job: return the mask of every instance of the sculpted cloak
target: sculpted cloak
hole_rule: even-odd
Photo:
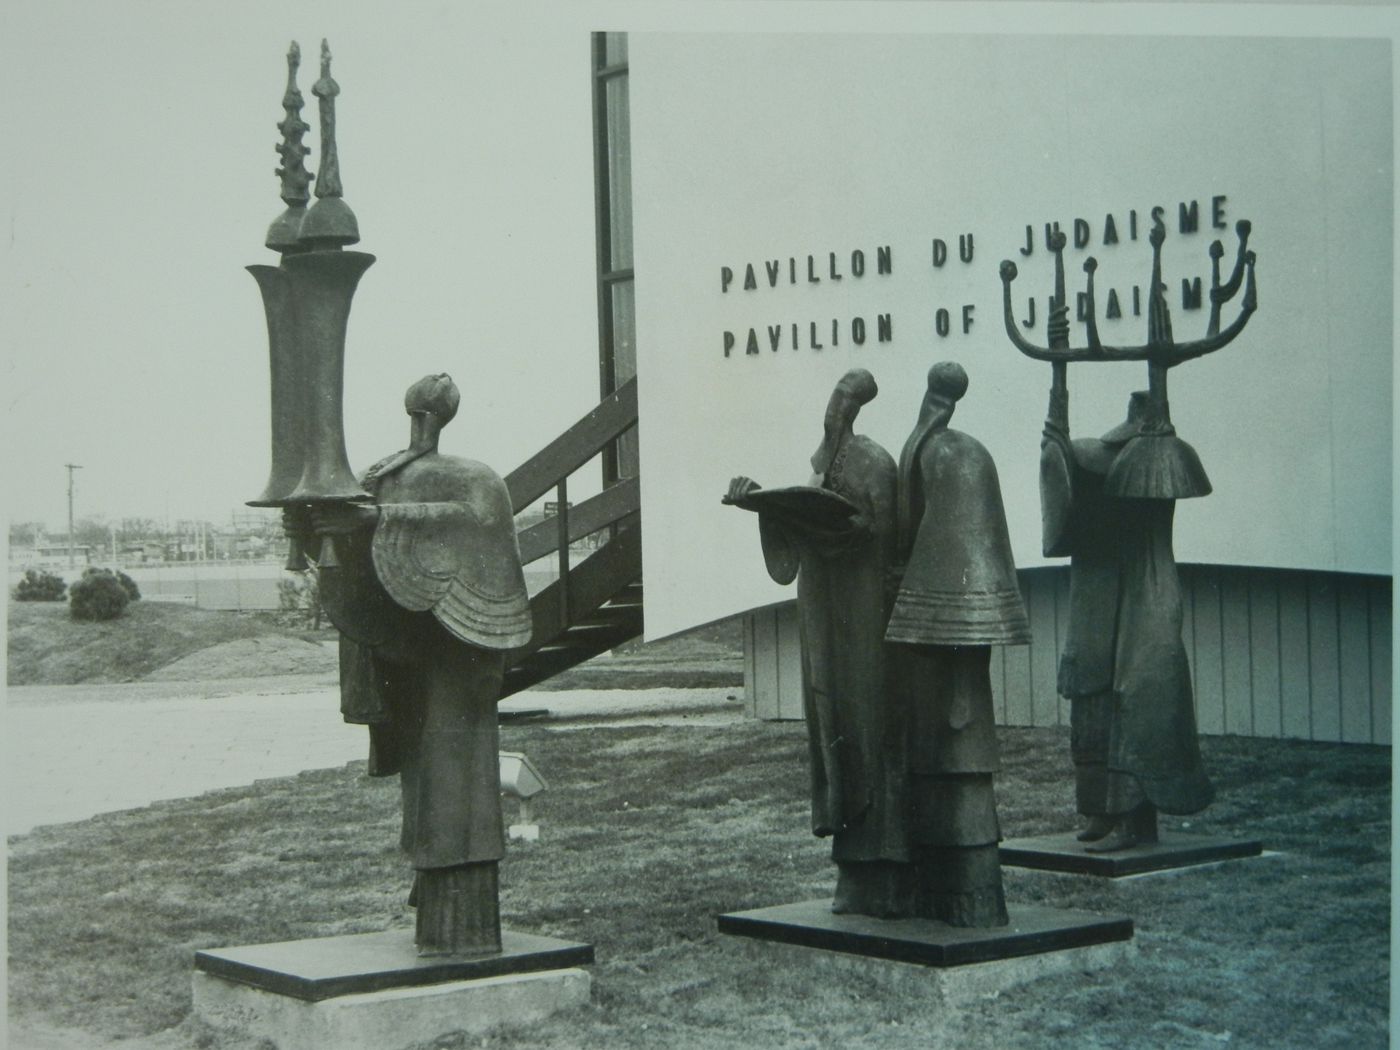
[[[961,368],[951,362],[933,366],[920,420],[903,451],[900,464],[899,521],[900,584],[886,633],[896,686],[909,717],[910,837],[918,873],[918,914],[963,926],[995,926],[1007,923],[998,854],[999,830],[992,777],[999,767],[990,672],[990,646],[1029,643],[1029,627],[1019,591],[995,465],[986,449],[975,439],[946,425],[968,382]]]
[[[839,869],[834,911],[878,915],[908,914],[910,881],[906,829],[904,722],[895,693],[888,688],[883,634],[892,604],[889,577],[895,534],[896,467],[893,459],[876,441],[850,430],[860,404],[875,396],[874,380],[862,369],[846,375],[833,394],[825,439],[811,462],[817,473],[807,489],[759,490],[738,505],[757,510],[766,567],[774,581],[785,584],[797,580],[803,699],[810,753],[813,833],[832,837],[832,856]],[[814,488],[846,500],[851,517],[841,524],[821,513],[784,513],[778,505],[782,493],[809,497]]]
[[[421,439],[416,418],[414,446],[371,467],[362,481],[379,510],[375,529],[355,531],[338,541],[341,567],[321,570],[321,598],[340,635],[342,713],[347,721],[369,725],[371,776],[400,775],[403,807],[402,847],[418,873],[410,902],[417,905],[419,950],[462,950],[462,936],[490,941],[491,931],[473,927],[494,922],[496,947],[500,948],[494,864],[504,855],[504,833],[499,794],[497,706],[507,651],[529,642],[531,619],[509,496],[502,479],[482,463],[437,453],[436,430],[452,413],[440,409],[430,439]],[[410,391],[409,411],[415,413],[414,386]],[[462,913],[479,905],[481,917]]]
[[[1200,757],[1189,669],[1182,637],[1182,598],[1172,542],[1175,499],[1208,494],[1211,488],[1194,450],[1165,426],[1152,427],[1152,405],[1145,394],[1134,394],[1128,421],[1098,439],[1068,440],[1067,415],[1052,409],[1040,458],[1044,554],[1071,557],[1069,624],[1059,667],[1058,689],[1070,702],[1078,811],[1089,816],[1122,815],[1147,802],[1167,813],[1190,814],[1206,808],[1214,794]]]

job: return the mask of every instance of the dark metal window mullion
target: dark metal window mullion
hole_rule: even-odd
[[[615,372],[613,359],[614,331],[610,283],[602,277],[612,270],[612,250],[609,159],[609,135],[606,88],[606,38],[604,33],[594,33],[592,41],[594,75],[592,85],[594,136],[595,190],[595,229],[598,317],[600,357],[600,396],[607,397],[615,388]],[[603,449],[603,482],[606,487],[616,481],[618,476],[618,456],[615,442]]]

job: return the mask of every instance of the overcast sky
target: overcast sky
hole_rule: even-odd
[[[356,293],[346,355],[345,417],[350,460],[357,470],[406,442],[401,392],[424,372],[449,371],[464,391],[463,409],[443,438],[444,451],[483,459],[504,474],[597,401],[588,32],[593,29],[998,30],[1011,6],[778,0],[763,3],[522,0],[465,3],[97,2],[6,0],[0,6],[0,97],[7,231],[0,309],[6,344],[0,381],[6,418],[7,516],[62,526],[66,516],[67,463],[76,463],[76,514],[223,521],[264,486],[269,463],[266,335],[260,297],[244,265],[277,261],[262,245],[267,224],[282,210],[274,171],[288,41],[300,40],[311,171],[319,168],[313,81],[320,38],[329,37],[340,91],[337,128],[345,197],[359,218],[362,250],[378,256]],[[1120,32],[1133,23],[1121,5],[1037,5],[1039,24]],[[1190,32],[1189,6],[1175,5],[1173,27]],[[1242,19],[1258,30],[1259,6],[1244,5]]]
[[[282,209],[275,172],[288,42],[300,40],[311,171],[320,167],[314,82],[321,36],[329,36],[338,83],[338,138],[346,200],[358,215],[362,250],[378,256],[356,293],[348,340],[345,409],[350,457],[357,470],[407,442],[402,391],[425,372],[449,371],[464,390],[464,408],[443,439],[445,450],[485,460],[504,473],[597,400],[588,19],[561,4],[396,4],[394,15],[375,5],[123,3],[5,3],[3,82],[8,227],[4,304],[9,517],[60,525],[66,519],[66,463],[77,463],[76,513],[228,521],[232,510],[261,491],[269,465],[267,336],[259,294],[244,265],[277,261],[262,245],[267,225]]]

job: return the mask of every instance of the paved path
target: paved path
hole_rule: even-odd
[[[156,800],[189,797],[211,790],[249,784],[258,779],[292,775],[303,770],[334,767],[366,757],[367,741],[364,727],[344,724],[339,715],[336,675],[325,674],[193,683],[136,683],[95,686],[9,688],[3,718],[6,834],[24,834],[39,825],[81,820],[103,812],[144,806]],[[715,725],[742,718],[739,689],[526,691],[502,702],[501,711],[547,708],[559,727],[629,724]]]

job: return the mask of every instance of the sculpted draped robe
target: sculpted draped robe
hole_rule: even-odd
[[[1027,644],[1030,632],[1018,587],[995,465],[983,445],[965,433],[934,424],[915,431],[901,460],[900,511],[905,563],[886,638],[894,647],[898,683],[911,713],[910,765],[914,780],[914,841],[930,845],[970,847],[996,844],[999,834],[990,777],[999,767],[989,666],[991,644]]]
[[[321,571],[321,594],[328,616],[341,632],[342,711],[346,720],[370,726],[370,775],[401,775],[403,806],[402,846],[416,869],[438,869],[501,859],[505,851],[499,792],[497,709],[506,652],[529,641],[531,620],[509,496],[501,479],[484,464],[435,452],[401,453],[371,468],[363,482],[380,508],[374,532],[357,532],[338,541],[342,568]]]
[[[892,457],[872,439],[851,434],[844,439],[823,479],[813,480],[856,505],[860,530],[856,537],[832,536],[816,524],[760,512],[760,531],[767,568],[774,581],[787,584],[796,576],[803,665],[803,692],[812,770],[812,824],[815,835],[833,837],[832,858],[838,862],[907,861],[904,797],[904,725],[886,681],[883,635],[890,608],[887,576],[893,550],[896,468]]]
[[[1208,806],[1214,794],[1200,757],[1188,664],[1182,638],[1182,598],[1172,544],[1175,495],[1204,495],[1210,488],[1193,449],[1170,434],[1132,435],[1127,425],[1101,439],[1074,440],[1050,430],[1042,450],[1041,485],[1045,555],[1071,556],[1070,618],[1059,670],[1059,692],[1072,701],[1072,738],[1080,812],[1093,815],[1125,813],[1145,799],[1166,813],[1192,814]],[[1133,469],[1135,463],[1151,465],[1150,472]]]

